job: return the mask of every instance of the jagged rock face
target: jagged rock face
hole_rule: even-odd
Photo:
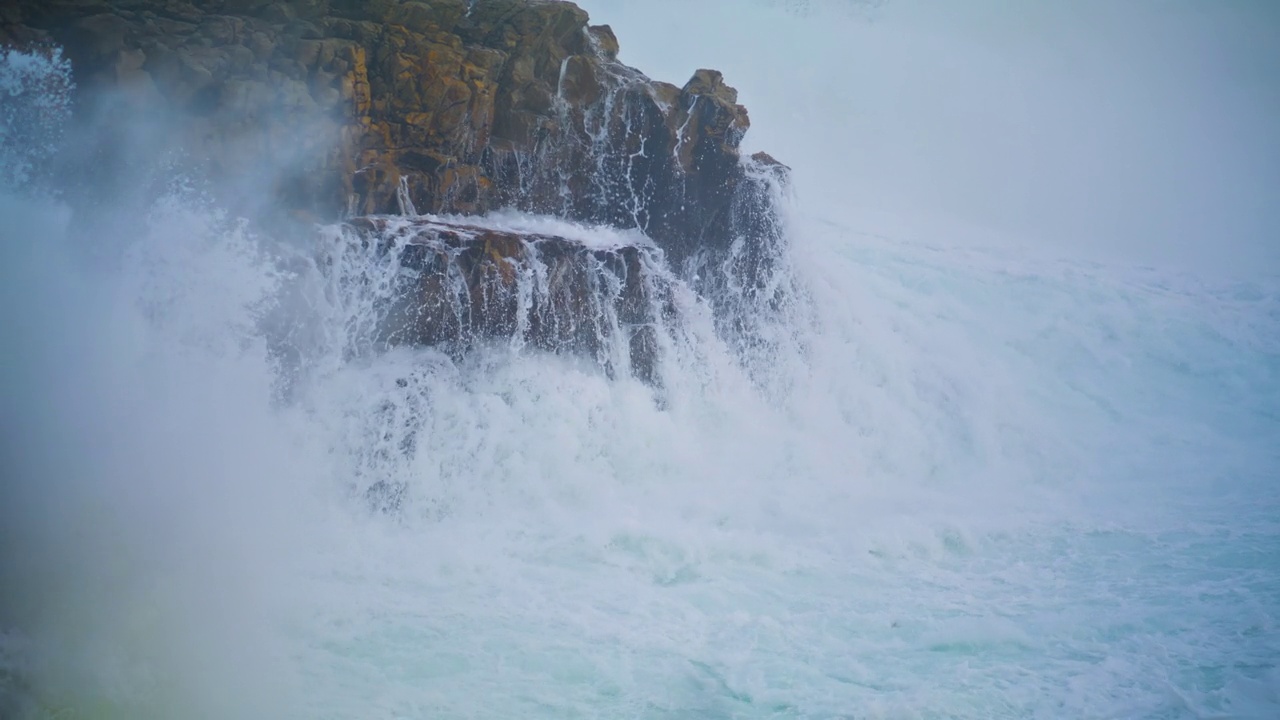
[[[651,80],[617,61],[618,43],[608,26],[589,26],[585,11],[559,0],[310,0],[287,2],[260,0],[17,0],[0,11],[0,41],[29,43],[46,37],[65,46],[82,87],[117,87],[140,106],[169,108],[184,113],[177,144],[208,161],[215,175],[246,178],[282,168],[269,187],[275,204],[324,218],[401,211],[401,189],[419,212],[474,214],[505,206],[645,231],[678,267],[695,261],[704,249],[727,249],[735,240],[776,233],[762,179],[782,167],[767,157],[739,158],[738,145],[749,124],[748,114],[718,72],[700,69],[683,88]],[[102,161],[110,168],[110,141]],[[767,206],[743,208],[765,198]]]
[[[658,249],[640,244],[593,244],[560,236],[421,218],[407,219],[382,216],[358,218],[345,223],[343,245],[357,244],[373,251],[382,263],[391,263],[393,275],[383,299],[384,306],[378,329],[379,343],[394,345],[431,345],[462,354],[478,343],[493,342],[591,358],[608,374],[630,374],[652,384],[657,381],[657,363],[665,340],[674,331],[679,315],[673,295],[673,278],[663,270]]]
[[[94,222],[129,189],[116,180],[139,177],[139,153],[176,147],[223,191],[222,201],[236,214],[290,215],[314,222],[349,218],[356,242],[374,242],[393,213],[473,216],[508,208],[641,232],[654,243],[600,250],[570,240],[419,220],[397,258],[414,280],[399,289],[385,342],[442,345],[463,351],[478,342],[495,339],[594,358],[608,373],[630,372],[653,383],[659,348],[669,341],[671,283],[680,278],[709,301],[720,336],[744,353],[773,342],[761,329],[789,292],[776,264],[785,242],[775,200],[787,168],[763,153],[741,158],[738,146],[749,126],[748,114],[719,72],[699,69],[683,87],[655,81],[617,61],[618,43],[608,26],[590,26],[584,10],[560,0],[11,0],[0,8],[0,45],[61,44],[82,91],[73,134],[91,162],[55,171],[79,184],[76,196]]]

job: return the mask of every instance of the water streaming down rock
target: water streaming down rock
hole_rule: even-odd
[[[478,344],[500,341],[515,349],[527,348],[587,357],[608,374],[634,375],[646,382],[656,384],[658,355],[674,342],[681,315],[674,297],[675,278],[667,271],[660,252],[641,237],[608,238],[606,230],[595,229],[596,241],[455,221],[380,216],[357,218],[332,229],[335,248],[360,247],[360,259],[344,271],[365,275],[372,265],[387,265],[392,276],[376,302],[381,309],[374,337],[380,345],[436,345],[459,357]]]
[[[561,372],[619,380],[637,379],[649,404],[664,409],[688,382],[689,368],[703,366],[708,347],[718,347],[709,306],[667,268],[662,251],[639,232],[573,224],[552,218],[507,212],[482,218],[451,216],[369,216],[325,227],[316,251],[298,259],[298,289],[313,295],[304,305],[323,308],[311,338],[291,312],[270,323],[274,355],[283,361],[282,387],[309,386],[325,374],[389,362],[399,369],[375,389],[366,411],[379,431],[359,445],[346,490],[373,509],[400,517],[410,503],[410,513],[445,513],[449,503],[446,490],[407,469],[432,457],[428,435],[441,382],[456,376],[482,378],[513,362],[543,362],[555,355]],[[407,349],[412,362],[398,366]],[[325,359],[343,358],[338,368]],[[327,367],[307,366],[317,358]]]

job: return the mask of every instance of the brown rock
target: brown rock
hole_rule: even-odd
[[[380,337],[389,344],[435,345],[460,354],[479,342],[498,340],[551,352],[579,355],[594,359],[608,373],[627,372],[656,385],[661,348],[658,338],[674,315],[669,276],[651,275],[641,257],[656,250],[637,245],[597,248],[569,238],[423,219],[407,223],[375,218],[356,218],[346,225],[353,241],[374,248],[406,271],[390,299]]]
[[[176,0],[13,0],[4,8],[2,38],[48,37],[65,45],[87,99],[100,89],[145,88],[133,95],[152,106],[142,117],[184,112],[183,121],[146,142],[148,152],[176,144],[218,179],[235,181],[269,172],[278,195],[260,203],[323,217],[399,212],[402,182],[414,207],[423,212],[472,214],[507,207],[644,231],[662,248],[668,261],[687,279],[712,277],[699,268],[722,265],[732,252],[748,283],[765,283],[767,259],[782,241],[773,190],[787,179],[785,167],[768,157],[741,158],[738,147],[751,122],[735,91],[715,70],[699,70],[681,87],[655,81],[617,62],[618,42],[609,26],[590,26],[585,11],[562,0],[214,0],[198,3]],[[104,180],[115,166],[102,164],[84,168],[86,191],[100,204],[118,190]],[[112,131],[99,140],[108,153],[127,154]],[[94,102],[84,102],[84,117],[95,116]]]
[[[620,48],[619,43],[610,25],[589,26],[588,31],[596,54],[608,61],[616,61]]]

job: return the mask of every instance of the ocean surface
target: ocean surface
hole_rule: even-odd
[[[664,359],[662,397],[637,380],[607,378],[594,365],[499,344],[459,361],[429,349],[361,351],[378,292],[346,281],[332,231],[305,242],[261,236],[179,182],[122,229],[77,219],[56,199],[8,189],[0,196],[5,478],[0,577],[0,709],[35,718],[282,718],[386,720],[441,718],[1249,718],[1280,718],[1280,281],[1265,272],[1238,278],[1075,257],[1003,244],[955,243],[944,229],[898,233],[838,208],[792,199],[788,266],[797,290],[776,324],[770,351],[739,356],[718,339],[704,300],[684,291],[689,351]],[[591,235],[558,219],[500,217],[495,222]],[[404,486],[393,511],[370,507],[370,488]],[[10,57],[1,73],[9,78],[36,60]]]

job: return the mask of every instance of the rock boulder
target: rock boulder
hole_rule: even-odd
[[[390,265],[391,280],[380,311],[377,342],[392,345],[431,345],[463,355],[478,343],[495,342],[591,359],[608,374],[627,374],[655,384],[660,353],[675,329],[678,313],[673,295],[673,279],[663,266],[659,250],[639,238],[620,240],[615,232],[596,238],[569,237],[545,232],[427,218],[377,217],[356,218],[344,224],[341,246],[360,246],[376,255],[375,263],[361,262],[361,267]]]

